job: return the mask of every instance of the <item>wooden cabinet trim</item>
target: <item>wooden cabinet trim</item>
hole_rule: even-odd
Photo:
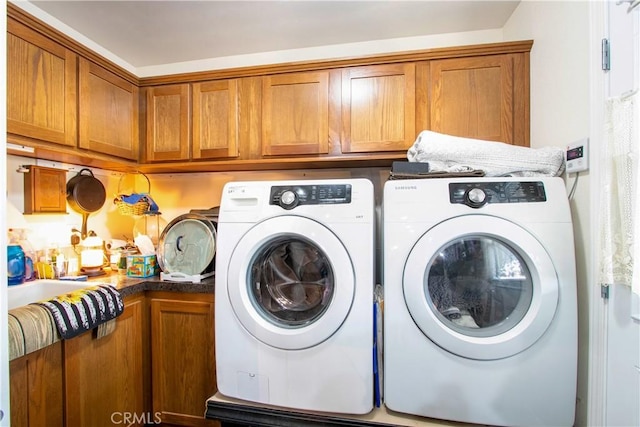
[[[245,67],[239,67],[217,70],[147,77],[137,77],[130,72],[94,52],[68,36],[29,14],[11,3],[7,3],[7,16],[37,31],[41,34],[66,47],[75,53],[113,72],[127,80],[141,87],[222,79],[258,76],[290,72],[309,71],[323,69],[405,62],[412,62],[443,58],[529,52],[533,44],[533,40],[528,40],[435,48],[413,51],[407,51],[376,55],[324,60],[305,61]]]
[[[480,44],[428,49],[349,58],[297,62],[246,67],[241,67],[208,71],[161,76],[145,77],[139,79],[140,87],[185,82],[192,82],[221,79],[271,75],[287,73],[324,70],[351,67],[425,61],[430,60],[448,58],[457,58],[473,56],[485,56],[497,54],[520,53],[530,52],[534,40],[517,41]]]
[[[7,12],[7,29],[12,21],[18,22],[32,29],[41,35],[65,47],[76,55],[86,58],[110,71],[111,71],[130,82],[140,86],[139,78],[122,67],[110,61],[58,30],[29,14],[10,2],[6,3]]]
[[[65,58],[68,51],[63,45],[59,44],[28,27],[20,23],[13,20],[7,20],[7,32],[16,36],[22,39],[28,40],[35,44],[39,47],[61,58]]]

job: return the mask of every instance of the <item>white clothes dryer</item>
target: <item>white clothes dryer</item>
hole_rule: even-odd
[[[373,184],[365,179],[251,182],[231,182],[224,186],[218,219],[215,290],[215,322],[217,379],[219,392],[225,396],[289,408],[340,413],[365,414],[373,409],[373,328],[374,234],[375,226]]]
[[[384,274],[384,343],[385,403],[390,410],[433,418],[481,424],[512,426],[572,426],[574,421],[577,367],[577,325],[575,255],[571,216],[564,183],[561,178],[508,178],[394,180],[385,183],[383,204]]]

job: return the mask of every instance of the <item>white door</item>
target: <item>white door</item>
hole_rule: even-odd
[[[338,330],[348,315],[353,302],[355,291],[355,277],[353,265],[346,249],[334,233],[323,225],[308,218],[290,215],[268,219],[254,226],[238,242],[229,260],[227,289],[233,311],[246,330],[263,343],[280,349],[293,350],[308,348],[324,342]]]
[[[552,322],[558,305],[559,285],[556,271],[550,257],[539,241],[523,228],[507,220],[487,215],[465,215],[439,223],[424,234],[412,249],[407,259],[403,275],[403,289],[405,302],[412,317],[424,334],[442,348],[461,357],[480,360],[492,360],[508,357],[521,352],[535,343],[544,333]]]
[[[640,296],[625,285],[614,284],[610,287],[606,310],[606,333],[605,416],[606,426],[640,426]],[[626,13],[630,3],[617,4],[612,0],[609,4],[609,20],[608,27],[611,50],[611,68],[605,77],[607,81],[605,97],[619,96],[638,88],[640,80],[640,35],[640,4],[632,13]],[[636,117],[637,125],[640,125],[640,120]]]
[[[8,351],[6,343],[8,342],[7,319],[7,281],[6,268],[0,267],[0,377],[0,426],[9,426],[9,378]],[[6,221],[6,179],[6,139],[3,138],[2,146],[0,149],[0,169],[4,171],[5,176],[0,179],[0,210],[3,214],[0,217],[0,265],[7,266],[6,248],[7,246]],[[6,46],[6,6],[6,2],[2,2],[0,6],[0,15],[4,18],[0,20],[0,46]],[[0,55],[0,81],[6,82],[6,55]],[[6,110],[0,107],[0,135],[6,135]],[[0,91],[0,105],[6,105],[6,90]]]

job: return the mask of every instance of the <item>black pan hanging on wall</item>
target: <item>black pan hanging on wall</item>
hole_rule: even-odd
[[[89,214],[97,211],[104,205],[106,198],[106,192],[103,184],[95,177],[90,169],[84,168],[68,181],[66,186],[67,196],[67,200],[71,208],[82,215],[82,221],[81,238],[84,239],[87,235],[87,221]],[[88,174],[83,174],[83,172],[88,172]]]

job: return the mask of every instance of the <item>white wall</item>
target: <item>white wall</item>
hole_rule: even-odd
[[[219,205],[223,186],[230,181],[354,178],[365,178],[372,181],[376,190],[376,203],[380,205],[382,197],[382,187],[389,175],[389,168],[355,168],[353,169],[327,169],[274,171],[161,174],[149,175],[150,195],[160,208],[165,225],[182,214],[186,214],[192,209],[207,209]],[[124,240],[133,238],[133,230],[135,223],[140,217],[121,214],[113,201],[119,190],[122,173],[90,168],[96,178],[102,182],[106,191],[106,200],[102,208],[89,216],[87,229],[95,231],[97,235],[107,241],[114,239]],[[67,257],[75,255],[69,244],[73,228],[80,229],[82,220],[81,214],[74,212],[68,205],[66,214],[45,214],[21,215],[28,228],[26,238],[35,251],[44,250],[54,247],[62,249]],[[23,174],[18,171],[22,165],[37,165],[69,170],[67,174],[67,181],[77,174],[82,166],[39,160],[9,154],[7,158],[7,199],[21,213],[24,208],[24,185]],[[136,179],[136,192],[147,192],[146,182],[141,176]],[[127,176],[124,187],[129,188],[126,184],[132,177]]]
[[[531,81],[531,146],[535,148],[545,146],[562,146],[589,135],[590,89],[589,1],[541,1],[523,0],[503,29],[505,40],[534,39],[534,44],[531,53],[530,69]],[[591,224],[590,173],[580,173],[576,194],[571,203],[574,226],[577,261],[579,336],[578,399],[576,414],[576,426],[587,425],[588,360],[589,336],[589,305],[591,290],[595,288],[589,269],[590,261]],[[596,155],[598,147],[593,146],[593,141],[590,148],[592,162],[597,161]],[[567,177],[567,186],[571,186],[575,178],[575,173]]]

